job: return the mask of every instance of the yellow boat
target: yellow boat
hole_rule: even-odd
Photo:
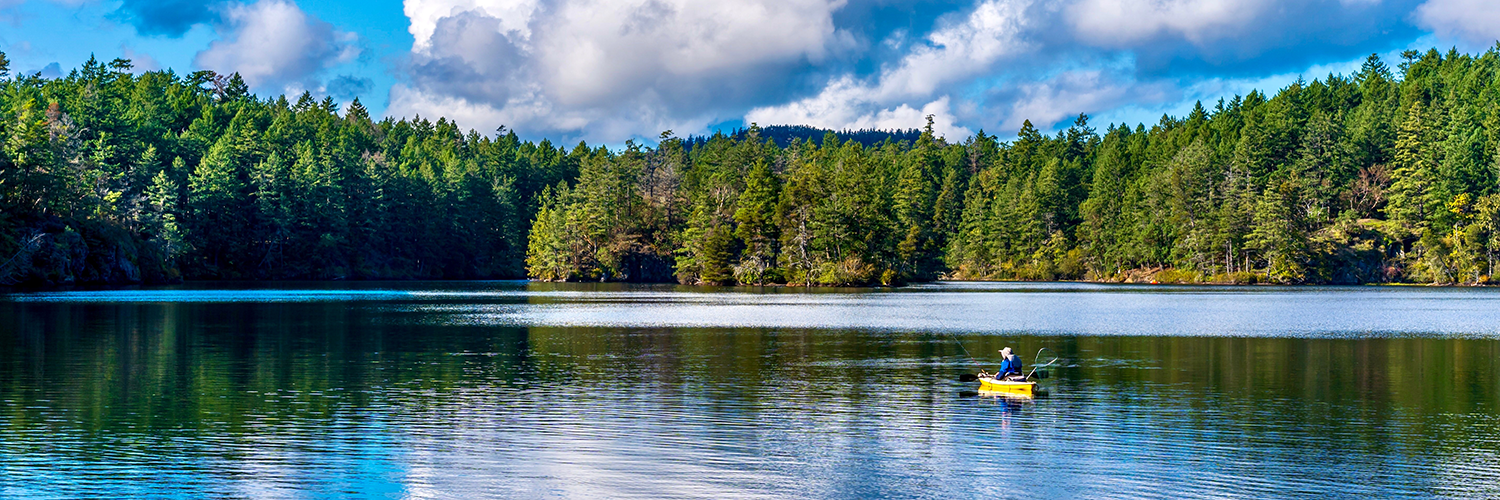
[[[981,394],[988,392],[995,393],[998,395],[1031,397],[1035,396],[1037,383],[1033,381],[1024,381],[1002,380],[986,376],[978,377]]]
[[[1052,352],[1050,361],[1042,362],[1045,353],[1051,353],[1051,349],[1043,348],[1038,351],[1036,360],[1030,372],[1025,375],[1006,378],[998,378],[994,375],[982,371],[977,375],[966,375],[964,380],[976,380],[980,382],[979,391],[981,395],[991,395],[1028,398],[1035,397],[1038,391],[1036,379],[1046,378],[1046,372],[1038,370],[1055,364],[1059,358]]]

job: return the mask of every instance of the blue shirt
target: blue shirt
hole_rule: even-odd
[[[1022,363],[1019,357],[1020,356],[1013,355],[1003,360],[999,369],[999,375],[1002,376],[1013,373],[1022,373]]]

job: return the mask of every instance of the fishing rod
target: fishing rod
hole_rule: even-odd
[[[1055,351],[1045,347],[1038,350],[1036,357],[1032,364],[1030,372],[1026,374],[1024,380],[1029,380],[1041,373],[1039,378],[1046,378],[1046,373],[1039,370],[1055,365],[1060,358]],[[983,366],[979,364],[955,336],[954,340],[971,360],[983,372]],[[959,380],[963,382],[970,382],[978,379],[978,375],[972,374],[962,374]],[[1048,353],[1052,356],[1047,362],[1041,362],[1044,353]]]
[[[957,336],[950,331],[943,331],[952,337],[954,341],[975,366],[979,368],[982,373],[984,367],[967,350],[963,343],[959,340]],[[960,376],[960,381],[969,382],[977,380],[978,376],[974,374],[964,374]]]

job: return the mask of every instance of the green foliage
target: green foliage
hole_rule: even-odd
[[[1280,186],[1266,190],[1256,204],[1253,219],[1254,225],[1247,242],[1247,247],[1262,254],[1267,261],[1266,273],[1269,281],[1281,283],[1300,283],[1306,279],[1307,238],[1301,231],[1301,214],[1289,204],[1288,199],[1297,199],[1298,195],[1289,181]]]
[[[1162,284],[1177,284],[1192,283],[1198,281],[1199,276],[1195,272],[1177,269],[1166,269],[1156,273],[1153,277],[1152,282]]]
[[[538,279],[550,281],[563,281],[579,275],[578,264],[571,259],[575,254],[568,236],[568,219],[558,200],[567,198],[566,186],[563,186],[556,194],[548,188],[540,199],[541,206],[537,213],[530,231],[526,264],[531,276]]]
[[[936,279],[1082,279],[1193,282],[1349,283],[1372,282],[1490,283],[1500,243],[1500,54],[1496,48],[1479,55],[1410,52],[1396,72],[1372,55],[1357,74],[1294,83],[1274,94],[1251,92],[1147,125],[1110,124],[1098,132],[1081,114],[1070,126],[1047,135],[1027,121],[1009,143],[981,132],[960,142],[936,136],[931,121],[924,130],[843,140],[836,134],[790,136],[758,128],[683,141],[664,131],[655,146],[559,148],[548,141],[526,142],[504,129],[486,137],[443,120],[373,120],[357,99],[343,110],[331,100],[304,95],[259,100],[236,74],[152,72],[132,76],[129,61],[89,61],[65,78],[11,77],[0,58],[0,255],[13,263],[0,270],[1,283],[111,282],[182,278],[276,279],[529,277],[545,280],[677,281],[690,284],[889,285]]]
[[[739,198],[733,219],[736,226],[734,234],[744,247],[739,263],[734,270],[734,281],[747,284],[764,284],[777,278],[772,272],[778,250],[779,229],[776,225],[776,213],[780,192],[778,180],[767,161],[760,161],[752,168],[746,180],[746,188]]]
[[[1297,82],[1272,96],[1257,92],[1193,111],[1183,119],[1165,117],[1153,127],[1110,126],[1102,138],[1077,141],[1090,132],[1077,125],[1049,139],[1024,126],[1016,141],[1003,145],[994,166],[977,171],[963,200],[963,223],[951,234],[945,256],[952,277],[1050,279],[1072,276],[1071,262],[1082,262],[1084,277],[1138,280],[1163,273],[1136,270],[1166,268],[1174,281],[1329,283],[1404,281],[1443,283],[1488,283],[1494,272],[1497,176],[1500,171],[1500,109],[1493,97],[1500,88],[1500,53],[1493,49],[1482,56],[1414,52],[1397,77],[1374,55],[1356,75]],[[1083,181],[1053,181],[1075,157]],[[1082,186],[1087,194],[1074,205],[1075,195],[1056,193],[1059,186]]]
[[[239,76],[199,72],[183,77],[165,71],[131,75],[129,61],[90,62],[59,80],[25,76],[0,81],[0,253],[11,262],[0,273],[0,283],[31,285],[165,281],[177,279],[277,279],[516,278],[525,276],[524,258],[530,219],[536,214],[543,188],[576,177],[578,158],[550,145],[521,142],[513,133],[487,137],[463,132],[447,120],[373,121],[357,100],[341,114],[332,99],[256,99]]]

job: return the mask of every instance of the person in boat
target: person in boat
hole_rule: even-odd
[[[995,378],[1003,380],[1013,377],[1024,377],[1022,370],[1022,359],[1017,355],[1013,354],[1010,347],[1005,347],[999,351],[1002,355],[1002,362]]]

